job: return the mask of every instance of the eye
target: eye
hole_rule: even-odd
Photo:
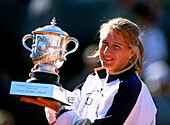
[[[105,41],[102,41],[103,46],[104,45],[108,45],[109,44]]]
[[[113,45],[114,48],[121,48],[121,46],[117,44]]]

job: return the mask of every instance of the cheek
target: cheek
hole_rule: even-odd
[[[104,50],[104,47],[100,47],[99,50],[99,57],[101,58],[103,54]]]
[[[122,63],[126,65],[127,64],[129,60],[129,55],[128,57],[127,53],[122,53],[119,55],[119,58],[117,58],[119,61],[119,63]]]
[[[99,51],[99,57],[100,61],[104,60],[102,58],[102,53],[103,52]]]

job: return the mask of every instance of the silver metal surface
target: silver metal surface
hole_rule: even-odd
[[[28,34],[23,37],[22,42],[23,46],[28,50],[31,52],[30,58],[32,58],[34,64],[39,64],[39,69],[35,70],[37,71],[41,71],[45,72],[52,73],[56,74],[55,70],[57,67],[57,69],[61,67],[66,60],[66,56],[76,51],[79,45],[77,38],[71,37],[64,31],[62,31],[59,27],[55,26],[56,22],[55,18],[54,18],[51,23],[51,25],[48,25],[41,28],[39,28],[32,32],[32,34]],[[67,47],[70,42],[74,42],[75,43],[75,47],[72,50],[68,51],[67,52]],[[25,42],[28,40],[26,39],[32,39],[32,48],[28,47]]]

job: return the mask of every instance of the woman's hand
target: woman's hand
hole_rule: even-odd
[[[53,100],[40,97],[35,98],[27,97],[24,96],[23,98],[22,96],[20,100],[26,102],[35,104],[43,107],[47,107],[54,110],[54,111],[58,111],[58,109],[62,106],[60,102]],[[32,76],[32,72],[40,67],[39,66],[38,64],[34,64],[36,65],[31,69],[31,73],[29,73],[30,78]],[[59,70],[57,69],[55,69],[56,73],[59,73]]]
[[[57,112],[58,110],[62,105],[61,103],[57,101],[44,98],[40,97],[35,98],[27,97],[21,97],[21,99],[19,100],[26,102],[35,104],[40,106],[47,107],[51,109],[52,109]]]

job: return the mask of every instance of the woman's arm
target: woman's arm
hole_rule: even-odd
[[[19,100],[24,101],[30,103],[32,103],[43,107],[47,107],[57,112],[58,111],[61,106],[62,108],[62,104],[60,102],[53,100],[40,97],[35,98],[27,97],[21,97],[21,99]]]
[[[108,111],[105,117],[101,119],[96,119],[92,124],[88,118],[84,118],[75,110],[69,111],[64,113],[59,117],[58,118],[56,122],[57,122],[57,125],[59,125],[62,123],[74,125],[79,125],[83,123],[83,124],[90,125],[90,124],[97,125],[113,124],[118,125],[122,125],[125,121],[129,115],[137,101],[139,93],[140,93],[141,86],[136,87],[136,85],[133,86],[133,85],[126,83],[127,84],[122,83],[119,88],[119,90],[117,94],[116,94],[113,102],[112,105]]]

